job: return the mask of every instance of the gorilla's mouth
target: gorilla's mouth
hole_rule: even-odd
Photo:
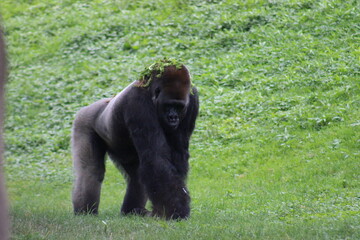
[[[179,119],[178,115],[174,113],[171,113],[167,115],[167,119],[166,119],[168,124],[171,128],[175,128],[174,129],[178,127],[179,123]]]
[[[168,124],[171,128],[176,129],[177,128],[179,124],[179,120],[177,119],[168,119]]]

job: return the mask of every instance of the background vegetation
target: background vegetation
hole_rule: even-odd
[[[360,229],[360,6],[358,0],[241,0],[90,0],[1,0],[0,6],[8,47],[10,66],[10,75],[7,87],[6,156],[7,185],[11,200],[12,235],[14,239],[295,239],[360,239]],[[124,179],[108,160],[99,217],[73,217],[71,210],[70,195],[73,177],[69,143],[72,121],[79,108],[104,97],[113,96],[138,77],[144,67],[165,56],[184,59],[201,94],[201,111],[191,145],[191,171],[188,182],[192,197],[192,217],[187,221],[175,222],[149,218],[118,216],[125,189]]]

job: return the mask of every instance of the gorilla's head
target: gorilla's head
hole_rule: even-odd
[[[183,64],[180,68],[173,65],[164,68],[164,71],[161,73],[155,73],[156,75],[150,85],[149,91],[150,90],[153,102],[154,103],[158,113],[158,115],[163,127],[173,129],[177,129],[179,125],[183,119],[186,113],[189,102],[189,97],[191,85],[190,76],[187,69]]]

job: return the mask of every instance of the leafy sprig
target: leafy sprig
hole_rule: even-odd
[[[164,72],[166,67],[173,66],[177,67],[176,68],[176,69],[180,69],[184,66],[183,63],[178,60],[168,58],[164,58],[159,60],[147,67],[141,72],[138,86],[141,87],[148,87],[153,79],[154,77],[159,78],[161,77]],[[157,73],[156,75],[154,74]]]

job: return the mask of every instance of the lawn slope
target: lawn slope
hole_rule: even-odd
[[[356,1],[324,0],[244,1],[226,0],[196,1],[192,0],[110,1],[41,0],[25,1],[2,0],[0,6],[9,55],[10,73],[7,89],[7,114],[5,130],[7,183],[11,201],[11,213],[14,239],[282,239],[360,239],[360,109],[360,3]],[[192,216],[188,221],[170,222],[149,218],[119,216],[120,205],[125,191],[125,182],[109,160],[98,217],[74,217],[71,212],[70,192],[73,178],[69,143],[73,115],[82,107],[104,97],[111,97],[137,78],[144,67],[165,56],[182,59],[190,69],[194,84],[199,88],[201,104],[200,114],[191,144],[191,170],[188,182],[192,198]]]

